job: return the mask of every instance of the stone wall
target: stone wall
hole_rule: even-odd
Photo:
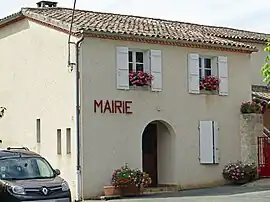
[[[240,144],[241,154],[241,158],[240,160],[244,163],[256,163],[257,167],[258,165],[258,137],[263,135],[263,118],[261,114],[242,114],[240,117],[240,138],[241,146]]]

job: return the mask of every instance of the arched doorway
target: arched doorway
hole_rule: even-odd
[[[175,180],[174,175],[174,152],[175,146],[174,148],[175,137],[174,132],[171,126],[167,123],[163,121],[152,121],[146,126],[142,134],[142,165],[143,171],[148,173],[152,179],[152,183],[149,187],[155,187],[165,185],[173,185]]]

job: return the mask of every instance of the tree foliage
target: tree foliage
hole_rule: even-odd
[[[261,69],[262,77],[263,75],[264,79],[263,81],[269,85],[270,83],[270,41],[265,44],[267,45],[264,49],[265,52],[267,52],[267,55],[265,59],[265,63],[263,67]]]

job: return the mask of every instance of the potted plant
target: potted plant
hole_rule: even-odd
[[[153,80],[153,76],[149,73],[144,72],[140,71],[133,71],[135,72],[130,72],[129,75],[129,82],[131,86],[147,86],[151,85],[151,81]]]
[[[237,163],[229,163],[228,166],[227,164],[223,170],[223,175],[224,179],[230,183],[235,184],[244,184],[253,180],[257,177],[257,168],[255,164],[253,163],[249,164],[245,164],[240,161],[235,162]]]
[[[256,114],[261,113],[265,110],[262,110],[265,108],[259,103],[254,101],[250,102],[251,101],[244,101],[246,102],[242,102],[240,110],[241,113],[243,114],[258,113]]]
[[[216,92],[218,89],[220,81],[219,78],[218,78],[214,76],[207,76],[205,77],[200,79],[200,90],[202,90],[206,92],[212,93],[216,93]]]
[[[108,192],[108,188],[109,186],[104,187],[104,193],[106,197],[110,194],[118,195],[123,196],[134,196],[138,195],[142,192],[142,188],[147,186],[151,183],[151,179],[148,174],[138,169],[132,169],[126,164],[120,168],[115,170],[112,175],[112,179],[111,182],[112,186],[110,188],[110,193]]]

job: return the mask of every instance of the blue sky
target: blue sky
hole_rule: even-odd
[[[159,18],[195,23],[211,25],[231,27],[236,28],[259,32],[270,33],[269,14],[270,0],[205,0],[167,0],[163,1],[159,0],[77,0],[77,8],[87,10],[128,14]],[[7,1],[1,0],[3,1],[0,8],[0,18],[4,17],[20,10],[21,7],[36,7],[36,2],[39,0],[11,0]],[[59,7],[72,7],[73,4],[73,0],[53,0],[59,2]]]

